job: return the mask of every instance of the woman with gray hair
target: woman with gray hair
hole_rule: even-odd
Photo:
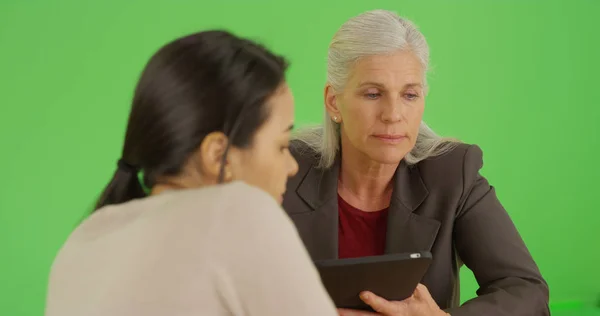
[[[307,249],[313,260],[358,257],[404,252],[431,251],[434,260],[413,297],[401,302],[389,302],[371,293],[362,298],[377,311],[387,315],[514,315],[548,315],[548,286],[509,216],[497,198],[494,189],[479,172],[483,164],[482,151],[477,146],[438,136],[422,120],[428,87],[426,77],[429,60],[429,47],[424,37],[411,22],[390,11],[374,10],[356,16],[342,25],[331,42],[328,55],[327,82],[324,93],[325,113],[323,126],[301,130],[292,144],[291,150],[299,165],[299,172],[288,183],[283,205],[295,224]],[[459,306],[459,269],[463,264],[472,270],[480,286],[477,297]],[[365,312],[339,310],[341,314],[361,314]]]

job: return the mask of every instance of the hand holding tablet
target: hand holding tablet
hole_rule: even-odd
[[[366,303],[372,307],[375,312],[371,312],[358,310],[342,309],[338,309],[339,315],[342,316],[373,316],[377,315],[394,316],[403,316],[407,315],[414,316],[446,316],[450,315],[440,309],[435,302],[424,285],[419,284],[411,297],[402,301],[388,301],[370,292],[365,292],[361,293],[361,299]]]
[[[425,274],[432,260],[431,252],[419,252],[417,253],[395,254],[360,258],[327,260],[315,262],[323,283],[325,287],[335,304],[340,310],[341,315],[369,315],[371,314],[357,311],[378,311],[385,315],[403,315],[402,310],[425,309],[429,315],[446,314],[439,309],[429,294],[426,288],[419,283]],[[433,308],[426,307],[433,302]]]

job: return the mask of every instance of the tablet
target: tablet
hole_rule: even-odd
[[[373,310],[358,297],[362,291],[369,291],[388,300],[399,301],[410,297],[425,274],[432,260],[431,252],[418,252],[415,253],[392,254],[359,258],[323,260],[315,262],[323,284],[337,308],[345,308],[361,310]]]

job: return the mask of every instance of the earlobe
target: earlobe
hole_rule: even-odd
[[[340,113],[338,106],[338,96],[335,92],[333,88],[330,84],[325,85],[324,98],[326,111],[334,122],[340,123],[342,119]]]

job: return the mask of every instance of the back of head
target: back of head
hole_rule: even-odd
[[[341,93],[344,89],[356,62],[363,58],[371,56],[392,54],[402,50],[412,51],[421,63],[426,73],[429,65],[429,47],[424,36],[411,21],[401,17],[394,12],[383,10],[371,10],[363,13],[349,19],[338,29],[330,43],[327,61],[327,81],[337,93]],[[333,163],[340,146],[340,125],[330,119],[325,111],[323,126],[315,129],[303,129],[295,137],[317,152],[320,160],[318,165],[322,168],[329,168]],[[434,133],[423,121],[419,128],[419,133],[415,147],[405,158],[406,163],[413,164],[429,157],[441,154],[451,148],[454,140],[443,138]],[[427,82],[425,78],[425,91],[427,91]]]
[[[156,52],[147,64],[136,87],[126,133],[120,166],[96,204],[96,210],[106,205],[126,202],[146,195],[138,178],[137,170],[143,172],[143,182],[146,187],[152,187],[162,179],[179,174],[191,155],[200,145],[206,135],[218,131],[228,135],[231,145],[242,148],[250,145],[253,135],[269,116],[264,101],[271,96],[285,79],[286,62],[282,57],[274,55],[262,46],[224,31],[206,31],[185,36],[167,44]]]

